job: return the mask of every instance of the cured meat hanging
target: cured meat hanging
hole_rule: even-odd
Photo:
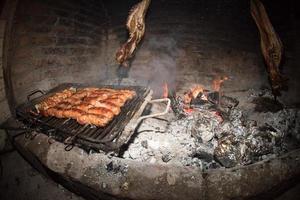
[[[270,78],[273,94],[276,96],[280,95],[280,90],[282,90],[287,79],[282,76],[279,70],[279,67],[282,61],[283,49],[282,43],[279,37],[275,31],[271,23],[264,7],[262,3],[258,0],[251,0],[251,14],[259,30],[261,41],[260,43],[262,51]]]
[[[132,8],[129,14],[126,25],[129,32],[129,38],[126,43],[122,45],[116,54],[116,58],[117,62],[121,65],[128,66],[128,64],[126,61],[132,57],[134,51],[144,35],[145,31],[145,16],[151,0],[143,0]]]

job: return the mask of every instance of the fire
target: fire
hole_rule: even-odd
[[[225,77],[218,76],[213,80],[212,85],[212,89],[215,91],[220,91],[220,89],[224,81],[228,80],[228,77],[224,76]]]
[[[184,103],[187,104],[191,104],[189,103],[193,100],[192,99],[198,98],[196,97],[201,93],[203,93],[204,89],[205,88],[201,85],[196,85],[195,87],[191,88],[189,92],[187,92],[184,96]]]
[[[193,99],[196,99],[199,94],[203,94],[204,93],[204,87],[201,85],[197,85],[192,88],[186,93],[185,93],[183,97],[183,101],[185,105],[184,111],[187,113],[191,113],[195,110],[191,108],[190,109],[190,104]],[[205,95],[201,95],[203,96]],[[206,98],[205,96],[204,98]]]
[[[181,97],[179,102],[181,102],[179,105],[180,109],[182,109],[187,115],[192,113],[197,110],[199,110],[197,106],[198,105],[200,106],[205,104],[208,103],[212,105],[216,105],[219,104],[219,97],[217,98],[218,100],[216,101],[212,98],[214,97],[209,94],[215,95],[216,92],[220,97],[220,90],[222,85],[224,81],[228,80],[228,77],[224,76],[218,76],[213,80],[212,87],[213,91],[206,90],[203,86],[199,84],[193,87],[192,87]],[[220,123],[222,123],[224,119],[223,120],[222,113],[221,113],[217,111],[211,111],[215,116]],[[167,90],[167,86],[165,83],[164,88],[164,93],[165,95]]]
[[[169,93],[168,84],[165,82],[163,85],[163,98],[167,98]]]

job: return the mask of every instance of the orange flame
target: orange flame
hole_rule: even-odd
[[[212,85],[212,89],[215,91],[220,91],[220,89],[224,81],[228,80],[228,77],[224,76],[225,77],[218,76],[213,80]]]
[[[165,82],[163,85],[163,98],[167,98],[169,93],[168,84]]]
[[[205,88],[201,85],[196,85],[195,87],[191,88],[189,92],[187,92],[184,96],[184,102],[185,104],[189,104],[192,100],[193,99],[197,98],[197,96],[201,93],[203,93],[204,89]]]

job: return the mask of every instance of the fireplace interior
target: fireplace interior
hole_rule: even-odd
[[[282,193],[287,189],[299,187],[300,112],[299,51],[299,9],[294,0],[282,1],[261,0],[275,34],[268,39],[268,31],[261,31],[253,14],[253,5],[259,5],[260,0],[216,0],[212,1],[196,0],[152,0],[145,12],[145,32],[133,53],[126,62],[120,64],[116,59],[116,54],[132,34],[125,28],[128,15],[138,8],[139,3],[148,0],[62,0],[7,0],[0,4],[1,63],[0,88],[1,125],[0,134],[0,195],[1,199],[82,199],[269,199],[298,198],[299,192]],[[49,91],[53,95],[53,89],[62,86],[79,91],[83,87],[129,88],[136,91],[137,97],[122,108],[122,113],[104,130],[105,138],[97,141],[88,141],[84,134],[99,136],[100,129],[93,125],[80,125],[68,118],[58,119],[43,116],[36,107]],[[23,163],[21,169],[31,170],[38,176],[35,170],[63,185],[64,187],[49,186],[46,179],[42,181],[14,170],[8,173],[10,166]],[[279,89],[274,86],[276,81],[272,75],[272,65],[278,68],[284,83]],[[28,166],[17,154],[22,155],[35,169]],[[279,58],[275,40],[282,45]],[[65,188],[77,194],[59,192]],[[272,56],[266,57],[264,50],[265,46]],[[65,143],[67,137],[72,138],[71,142]],[[112,139],[107,147],[107,137]],[[269,24],[264,21],[263,28]]]

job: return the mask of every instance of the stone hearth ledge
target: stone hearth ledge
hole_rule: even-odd
[[[22,135],[16,136],[13,142],[20,153],[36,168],[45,175],[53,178],[63,185],[89,199],[136,199],[140,200],[153,199],[183,199],[187,200],[202,199],[210,200],[215,199],[243,199],[255,196],[264,193],[275,195],[279,188],[283,188],[288,185],[291,181],[299,180],[300,170],[300,149],[295,150],[280,157],[258,162],[254,164],[227,169],[214,169],[203,172],[196,168],[192,167],[188,167],[176,166],[168,164],[155,164],[145,163],[114,157],[109,157],[102,153],[97,153],[89,154],[76,146],[70,151],[64,151],[65,145],[59,142],[48,143],[49,137],[43,134],[38,134],[33,140],[27,139]],[[111,171],[107,170],[107,165],[111,162],[127,168],[122,172]]]

